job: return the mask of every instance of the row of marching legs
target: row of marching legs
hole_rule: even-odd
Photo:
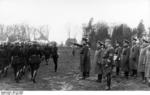
[[[32,67],[36,65],[32,65],[28,66],[24,66],[21,68],[17,68],[13,67],[14,71],[15,80],[18,84],[19,82],[25,75],[25,73],[26,73],[30,72],[31,74],[31,81],[33,81],[33,83],[36,83],[36,80],[35,80],[37,73],[38,69],[34,69],[36,68]],[[38,68],[39,68],[39,67],[38,66]]]
[[[26,70],[28,66],[24,65],[23,66],[19,66],[19,64],[13,64],[12,66],[14,73],[15,81],[18,83],[22,78],[25,74]]]
[[[3,67],[5,68],[0,69],[0,79],[2,77],[6,77],[7,76],[8,68],[11,66],[9,65],[7,66]]]

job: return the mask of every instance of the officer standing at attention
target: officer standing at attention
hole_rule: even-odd
[[[111,40],[107,39],[106,38],[105,43],[106,49],[105,49],[103,57],[104,61],[104,77],[105,75],[107,79],[107,83],[106,90],[110,90],[111,88],[111,77],[113,65],[113,59],[114,53],[114,49],[111,44]]]

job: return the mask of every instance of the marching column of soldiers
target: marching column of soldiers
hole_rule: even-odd
[[[37,42],[21,42],[18,42],[14,43],[7,43],[1,44],[0,49],[0,76],[7,76],[7,72],[9,67],[11,67],[13,68],[15,81],[18,83],[22,78],[25,74],[27,72],[31,72],[31,81],[32,79],[33,83],[36,83],[36,77],[38,70],[40,66],[40,63],[45,60],[47,65],[48,63],[48,61],[46,61],[50,58],[53,58],[55,66],[55,73],[57,70],[57,62],[58,58],[57,49],[56,43],[55,43],[52,45],[46,44],[48,45],[42,45]]]
[[[132,78],[135,79],[139,76],[141,77],[143,83],[145,83],[149,85],[150,87],[150,43],[145,39],[141,39],[139,42],[137,38],[133,38],[131,42],[131,44],[127,39],[123,40],[123,45],[121,45],[121,42],[117,41],[115,42],[115,46],[112,46],[111,44],[111,40],[107,39],[103,42],[101,41],[97,41],[96,46],[97,47],[95,51],[93,62],[92,66],[93,65],[95,66],[94,71],[95,69],[95,74],[97,74],[97,79],[96,81],[100,83],[104,80],[106,80],[107,81],[106,90],[110,90],[111,88],[111,80],[113,75],[115,74],[115,76],[122,76],[126,79],[128,80],[130,77],[134,77]],[[81,48],[80,57],[80,67],[82,74],[81,80],[82,78],[83,80],[89,77],[91,67],[90,58],[90,50],[89,46],[88,39],[84,38],[82,40],[82,45],[81,45],[74,43],[74,45],[78,46]]]

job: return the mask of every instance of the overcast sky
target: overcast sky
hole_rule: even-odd
[[[81,27],[83,23],[88,23],[89,20],[92,16],[94,19],[94,23],[98,22],[99,21],[105,21],[109,24],[114,23],[125,23],[129,25],[131,27],[137,27],[138,24],[141,19],[143,19],[146,28],[148,31],[148,27],[150,27],[150,0],[0,0],[0,23],[3,24],[15,24],[24,23],[32,25],[48,25],[49,27],[50,33],[49,39],[51,40],[55,40],[60,43],[61,42],[66,40],[68,36],[68,31],[70,26],[71,27],[70,32],[71,30],[71,37],[75,37],[79,40],[80,40],[82,35],[82,31]]]

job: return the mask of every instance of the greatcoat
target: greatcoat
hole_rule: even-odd
[[[90,54],[90,50],[88,46],[86,45],[85,45],[81,48],[80,55],[80,68],[81,72],[90,72],[91,66]]]
[[[95,67],[95,74],[102,74],[103,72],[103,58],[104,52],[105,50],[101,48],[101,49],[96,50],[95,53],[93,63]]]
[[[146,59],[145,62],[146,60],[145,65],[145,77],[148,78],[150,77],[150,45],[146,47]]]
[[[128,47],[124,47],[122,51],[121,58],[121,67],[122,71],[127,72],[129,72],[129,62],[130,48]]]
[[[130,52],[130,64],[129,62],[130,66],[130,69],[133,70],[137,70],[139,58],[139,46],[135,45],[131,47]]]
[[[145,68],[146,56],[146,49],[144,45],[142,45],[140,49],[140,52],[138,64],[138,72],[145,72]]]

